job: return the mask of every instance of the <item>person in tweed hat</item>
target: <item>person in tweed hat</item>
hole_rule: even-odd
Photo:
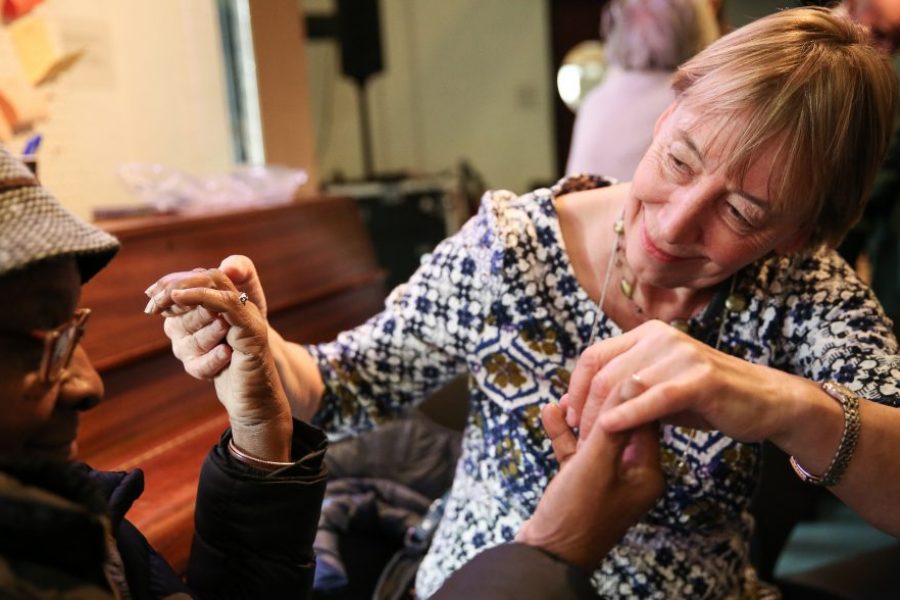
[[[284,395],[259,393],[261,381],[246,380],[247,386],[256,386],[242,405],[225,404],[232,425],[205,459],[199,482],[196,531],[185,585],[124,515],[143,490],[143,474],[138,470],[125,473],[98,472],[76,461],[79,414],[97,405],[103,397],[103,384],[79,342],[91,311],[78,307],[81,286],[108,263],[119,247],[117,239],[73,215],[17,160],[0,147],[0,293],[4,299],[0,319],[0,597],[48,597],[56,593],[84,597],[140,598],[181,596],[262,598],[280,596],[286,589],[301,597],[311,588],[313,565],[312,543],[325,485],[323,458],[326,441],[321,431],[291,418]],[[264,346],[264,321],[249,308],[237,302],[221,311],[244,343]],[[233,439],[257,458],[247,462],[228,451]],[[274,362],[263,360],[257,371],[261,378],[274,376]],[[248,508],[265,503],[265,512]]]
[[[61,205],[55,197],[42,187],[29,169],[21,162],[13,158],[5,148],[0,147],[0,242],[0,276],[23,269],[35,263],[60,257],[71,257],[75,259],[83,284],[108,263],[119,248],[118,240],[107,233],[82,221]]]

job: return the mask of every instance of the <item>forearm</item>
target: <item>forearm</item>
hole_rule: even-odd
[[[896,452],[900,439],[900,411],[893,407],[861,399],[859,405],[861,423],[859,439],[847,468],[837,485],[828,488],[837,496],[871,524],[893,535],[900,535],[900,479],[900,457]],[[840,404],[815,383],[798,378],[783,390],[787,393],[780,430],[769,438],[774,443],[791,456],[810,473],[820,476],[828,469],[838,449],[844,429],[844,414]]]
[[[294,417],[308,423],[318,409],[324,392],[324,384],[317,364],[304,347],[287,341],[269,325],[269,343],[282,384]]]
[[[871,524],[894,536],[900,536],[900,457],[897,452],[900,439],[900,413],[896,408],[869,401],[860,401],[861,433],[854,455],[842,480],[832,491]]]

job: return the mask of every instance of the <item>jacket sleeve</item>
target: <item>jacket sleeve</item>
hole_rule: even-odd
[[[535,600],[550,598],[557,600],[597,599],[597,593],[590,583],[589,573],[535,547],[516,543],[506,543],[481,552],[450,577],[432,598],[436,600],[454,600],[465,598]]]
[[[323,460],[327,442],[323,433],[318,429],[294,420],[293,453],[296,463],[274,472],[259,471],[232,458],[227,449],[230,431],[226,431],[207,456],[201,470],[195,514],[195,530],[187,576],[188,585],[201,598],[276,598],[288,594],[295,599],[308,596],[312,586],[315,562],[312,546],[315,535],[326,483],[326,471]]]

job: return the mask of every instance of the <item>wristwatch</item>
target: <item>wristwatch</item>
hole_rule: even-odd
[[[790,457],[790,463],[797,476],[803,481],[811,484],[831,487],[837,484],[845,471],[852,457],[860,435],[861,423],[859,408],[859,397],[842,385],[832,381],[828,381],[822,384],[821,388],[841,405],[844,417],[844,426],[842,436],[834,456],[830,464],[823,475],[817,477],[811,474],[799,464],[793,456]]]

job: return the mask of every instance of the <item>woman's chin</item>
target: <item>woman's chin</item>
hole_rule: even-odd
[[[701,276],[694,274],[681,274],[670,271],[663,271],[647,270],[641,273],[639,277],[641,284],[648,285],[662,289],[689,289],[698,291],[711,289],[716,287],[724,278]]]

